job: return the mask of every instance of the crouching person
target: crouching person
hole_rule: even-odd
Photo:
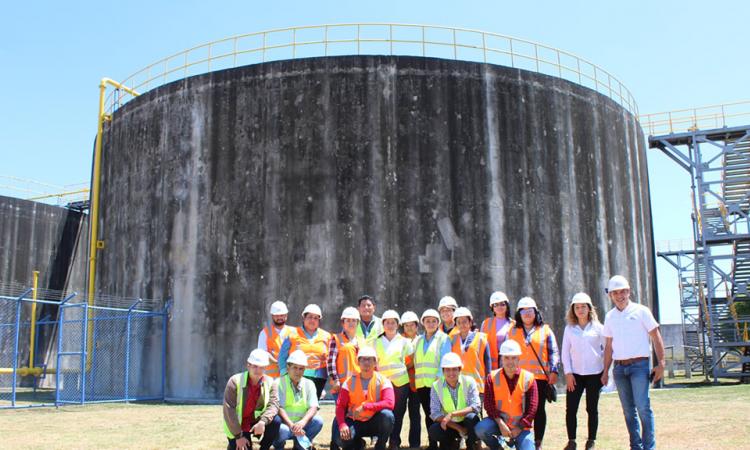
[[[430,395],[430,416],[434,423],[427,429],[430,442],[438,441],[440,449],[458,449],[460,439],[466,439],[467,448],[472,449],[477,439],[474,428],[479,421],[481,406],[478,389],[475,381],[467,375],[461,375],[463,364],[461,358],[458,354],[451,352],[445,354],[442,358],[440,366],[444,375],[433,383]]]
[[[516,341],[507,340],[502,343],[499,351],[502,367],[491,372],[485,379],[485,391],[484,406],[488,416],[479,423],[476,428],[476,435],[492,450],[498,450],[501,446],[501,439],[507,443],[514,442],[516,450],[535,450],[534,435],[532,431],[533,421],[536,413],[538,397],[536,383],[532,373],[520,368],[519,363],[519,358],[522,353],[519,345]]]
[[[321,430],[323,426],[323,419],[316,414],[319,408],[318,400],[315,383],[311,380],[303,377],[308,362],[306,354],[299,349],[290,354],[287,360],[287,373],[277,380],[279,404],[278,416],[280,417],[281,423],[277,437],[273,445],[276,450],[282,450],[287,440],[293,440],[295,450],[307,450],[312,446],[312,442]]]
[[[361,347],[358,353],[359,374],[353,374],[341,387],[336,406],[336,427],[334,433],[334,442],[344,450],[360,450],[364,449],[363,437],[373,437],[378,439],[374,450],[384,450],[395,421],[393,410],[395,399],[393,387],[390,381],[375,370],[377,362],[377,355],[373,347]]]
[[[260,348],[252,351],[247,359],[247,370],[233,375],[229,380],[225,389],[223,407],[224,430],[228,440],[228,450],[244,450],[253,448],[250,441],[253,434],[260,439],[260,449],[265,450],[269,449],[278,436],[280,421],[278,414],[278,395],[277,387],[272,378],[264,375],[265,368],[269,365],[269,354]]]

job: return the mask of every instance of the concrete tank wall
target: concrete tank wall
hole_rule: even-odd
[[[629,276],[639,300],[650,305],[655,281],[644,138],[635,118],[609,98],[565,80],[511,68],[467,62],[416,57],[354,56],[281,61],[221,71],[177,81],[145,94],[119,109],[105,132],[101,229],[107,247],[100,253],[99,290],[113,295],[175,298],[168,340],[168,396],[178,398],[218,398],[229,375],[240,369],[247,353],[253,348],[271,302],[280,298],[290,303],[290,323],[297,324],[304,304],[317,301],[324,309],[323,327],[337,329],[337,314],[364,292],[375,295],[380,313],[389,307],[420,312],[450,293],[480,316],[488,314],[487,299],[492,290],[505,290],[514,301],[527,294],[535,298],[561,340],[566,303],[575,291],[589,291],[600,309],[610,309],[601,287],[613,272]]]

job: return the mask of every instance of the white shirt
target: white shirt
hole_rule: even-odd
[[[267,341],[267,336],[265,332],[265,327],[259,332],[258,339],[258,343],[257,348],[262,349],[268,352]],[[280,328],[274,325],[274,327],[278,333],[285,337],[283,333],[286,326],[286,324]]]
[[[583,329],[577,325],[567,325],[564,331],[561,354],[565,374],[589,375],[598,374],[603,371],[603,352],[605,343],[605,339],[602,333],[603,326],[602,323],[589,321]]]
[[[640,304],[631,301],[623,311],[619,311],[616,307],[609,311],[606,316],[602,333],[606,337],[612,337],[613,360],[622,360],[640,357],[650,357],[651,349],[649,333],[659,326],[648,308]]]

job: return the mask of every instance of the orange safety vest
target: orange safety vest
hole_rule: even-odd
[[[330,340],[330,333],[322,329],[318,329],[315,337],[311,339],[307,338],[305,331],[302,327],[296,327],[296,330],[289,334],[290,343],[289,354],[298,349],[303,351],[307,355],[308,361],[308,365],[307,369],[319,369],[327,367],[328,348],[328,344]]]
[[[492,370],[500,368],[499,349],[497,343],[497,331],[495,316],[485,319],[482,323],[480,329],[483,332],[487,335],[488,343],[490,350],[492,365]],[[509,330],[514,326],[515,322],[513,319],[509,319]]]
[[[358,349],[358,340],[355,338],[350,340],[343,331],[333,335],[333,338],[336,342],[337,353],[336,368],[338,375],[342,384],[353,374],[359,373],[360,369],[358,363],[357,355]]]
[[[530,372],[534,375],[535,379],[542,380],[548,380],[543,371],[548,370],[549,360],[548,362],[549,353],[547,346],[547,338],[552,332],[547,324],[544,324],[540,327],[536,327],[528,338],[536,353],[544,365],[544,369],[539,363],[530,345],[527,344],[527,339],[523,327],[514,327],[509,331],[508,338],[512,339],[519,343],[522,353],[520,357],[519,364],[521,368]]]
[[[452,352],[460,355],[464,366],[460,373],[474,379],[480,393],[484,393],[484,379],[490,369],[485,367],[484,357],[487,347],[487,335],[481,332],[476,332],[472,341],[465,353],[462,349],[460,333],[452,337]]]
[[[498,369],[491,372],[491,376],[493,381],[493,392],[497,410],[502,418],[510,428],[521,428],[520,422],[525,412],[525,406],[526,394],[535,382],[534,374],[521,368],[516,386],[511,394],[508,384],[503,373],[503,369]],[[522,427],[527,431],[530,427]]]
[[[455,336],[455,335],[459,333],[458,328],[454,321],[454,326],[449,333],[447,332],[446,332],[444,323],[440,323],[439,330],[447,334],[451,338]]]
[[[353,410],[363,404],[377,402],[381,400],[381,393],[382,387],[386,384],[387,378],[375,371],[372,377],[369,381],[367,392],[363,388],[361,374],[354,374],[348,380],[349,403],[347,410],[347,416],[355,420],[364,422],[370,420],[376,412],[363,409],[358,419],[354,419]]]
[[[416,385],[414,359],[414,353],[405,357],[405,363],[407,367],[407,373],[409,378],[410,392],[416,392],[417,390]],[[412,344],[413,346],[417,338],[410,338],[403,336],[407,339],[411,339]]]
[[[279,352],[284,339],[289,335],[289,331],[293,328],[285,325],[280,333],[277,330],[273,325],[269,323],[264,327],[263,331],[266,335],[266,342],[267,350],[276,361],[278,358]],[[273,378],[280,378],[280,372],[278,362],[270,361],[268,366],[266,367],[265,374]]]

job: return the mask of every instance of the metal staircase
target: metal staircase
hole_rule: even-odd
[[[677,269],[679,273],[685,354],[691,368],[702,365],[704,374],[713,376],[714,383],[721,377],[735,377],[750,380],[750,341],[747,330],[750,319],[750,156],[750,126],[704,130],[694,129],[688,132],[649,137],[649,147],[659,149],[690,173],[693,182],[695,237],[694,249],[658,253]]]

